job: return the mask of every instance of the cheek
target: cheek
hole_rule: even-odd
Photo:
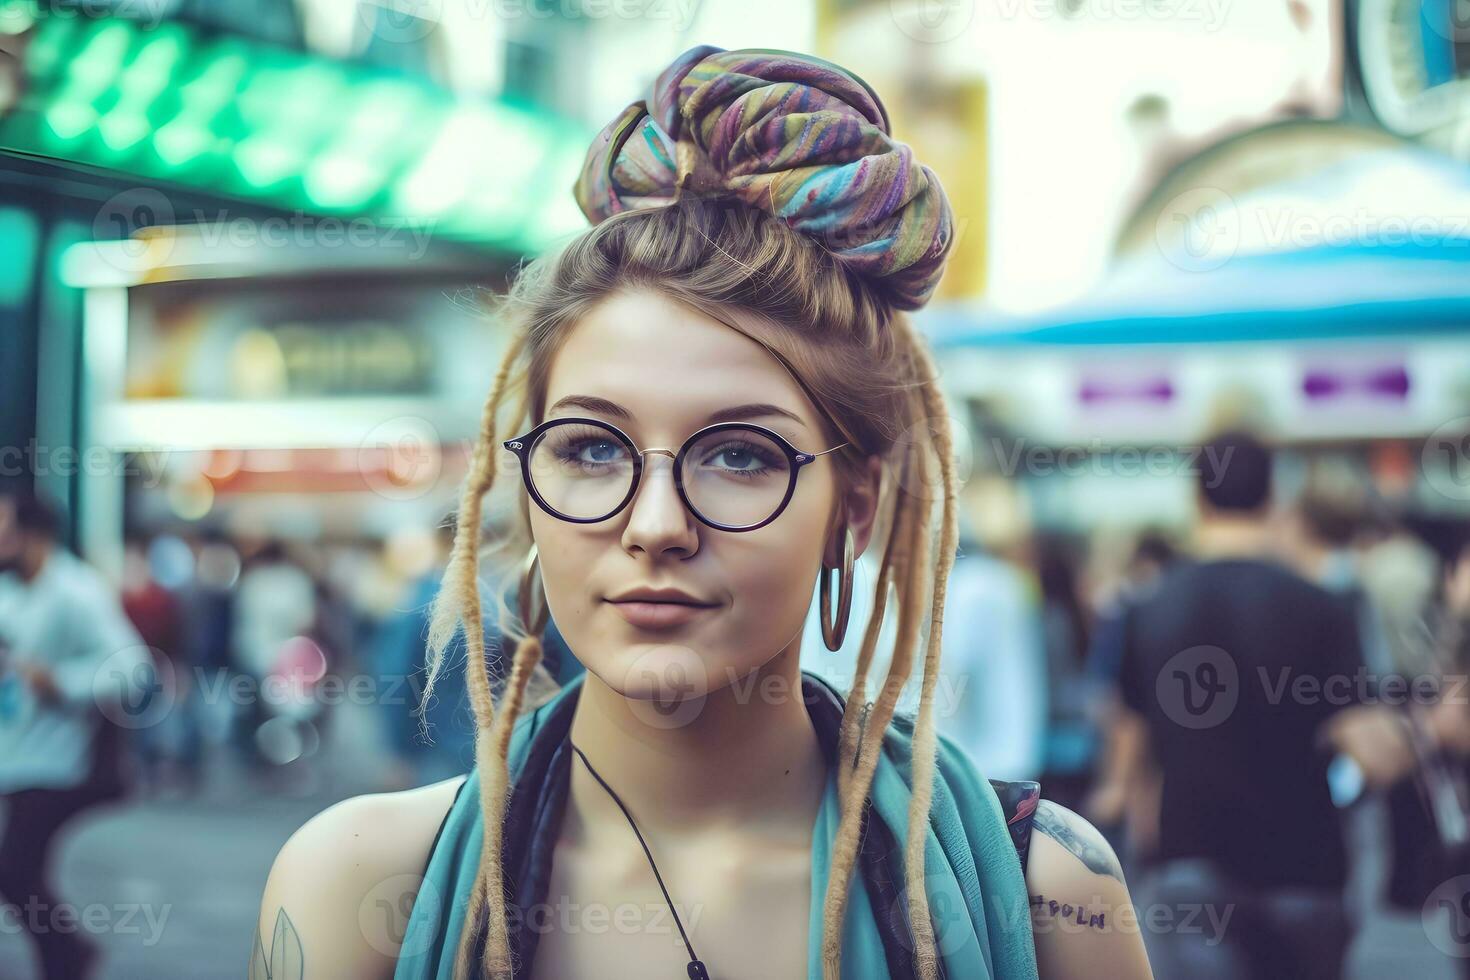
[[[799,537],[788,537],[765,549],[753,550],[730,568],[730,588],[733,595],[732,613],[738,622],[739,634],[748,639],[761,638],[759,648],[769,655],[775,653],[800,629],[811,601],[820,563],[820,544],[804,533]]]
[[[751,539],[728,542],[729,559],[722,565],[733,600],[729,636],[734,642],[732,656],[741,659],[749,667],[758,666],[789,644],[801,629],[809,611],[820,569],[826,511],[808,507],[783,513],[778,521],[762,530],[737,537]]]
[[[531,522],[533,536],[537,546],[539,571],[549,610],[561,632],[571,643],[572,633],[568,628],[586,620],[592,609],[591,594],[587,584],[587,570],[592,567],[598,547],[589,536],[579,534],[574,526],[543,516],[540,520],[533,514]]]

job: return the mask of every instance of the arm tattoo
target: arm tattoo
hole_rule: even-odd
[[[1110,845],[1094,827],[1081,821],[1073,812],[1042,798],[1038,803],[1035,813],[1033,826],[1073,854],[1093,873],[1111,876],[1122,882],[1123,873]]]
[[[278,913],[273,932],[271,947],[268,958],[262,943],[258,928],[247,980],[301,980],[304,976],[304,956],[300,939],[293,924],[282,907]]]
[[[1043,894],[1032,894],[1029,900],[1034,921],[1049,918],[1068,926],[1085,927],[1107,931],[1107,912],[1099,906],[1095,911],[1085,904],[1074,904],[1048,897]]]

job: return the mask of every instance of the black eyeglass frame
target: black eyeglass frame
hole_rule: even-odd
[[[604,420],[585,417],[560,417],[546,420],[520,436],[503,441],[502,445],[520,459],[523,481],[528,493],[541,509],[555,518],[572,523],[585,524],[600,523],[616,516],[633,500],[641,483],[644,454],[659,453],[673,458],[673,473],[676,489],[686,508],[702,523],[716,530],[738,532],[758,530],[776,520],[786,508],[793,496],[801,468],[821,457],[851,444],[846,442],[819,452],[809,453],[800,451],[778,433],[762,426],[746,422],[721,422],[701,428],[687,438],[676,454],[667,449],[659,448],[640,450],[628,435],[611,423]],[[724,430],[753,431],[769,439],[787,455],[790,476],[787,489],[780,503],[765,520],[751,525],[726,525],[710,520],[693,505],[686,492],[682,478],[682,466],[687,454],[697,441],[711,433]],[[530,470],[530,449],[545,431],[555,426],[574,423],[594,426],[607,430],[628,449],[633,460],[634,472],[628,493],[620,503],[605,515],[594,518],[574,518],[555,510],[536,490]]]

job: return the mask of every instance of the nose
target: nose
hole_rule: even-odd
[[[699,548],[697,521],[684,505],[674,481],[674,460],[669,453],[659,450],[645,451],[642,473],[635,495],[629,506],[629,517],[622,536],[622,545],[630,552],[641,550],[656,557],[668,552],[678,552],[680,557],[691,557]]]

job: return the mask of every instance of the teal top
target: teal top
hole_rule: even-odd
[[[941,735],[925,851],[925,885],[944,977],[954,980],[1035,980],[1037,972],[1024,870],[1031,820],[1040,790],[1032,781],[1004,783],[982,779],[957,745]],[[860,980],[908,980],[913,970],[902,869],[911,781],[908,774],[913,719],[898,715],[888,729],[875,773],[858,872],[853,875],[843,929],[842,977]],[[543,900],[571,765],[566,736],[581,680],[579,676],[552,699],[517,721],[508,755],[513,788],[507,812],[504,857],[508,893],[518,908]],[[394,980],[452,980],[455,953],[482,846],[478,771],[472,771],[457,795],[436,838],[400,950]],[[829,764],[827,784],[813,824],[808,972],[811,980],[820,980],[823,903],[839,816],[835,767]],[[823,679],[803,673],[803,693],[819,737],[832,763],[842,708],[841,697]],[[530,976],[535,937],[511,930],[518,977]],[[670,963],[670,976],[682,976],[684,963]]]

